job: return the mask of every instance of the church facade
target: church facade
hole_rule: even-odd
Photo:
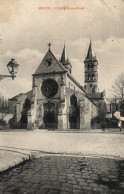
[[[90,41],[88,52],[84,62],[85,66],[85,73],[84,71],[85,79],[85,83],[84,88],[79,84],[71,74],[72,66],[67,54],[65,44],[63,50],[60,61],[55,57],[51,50],[51,44],[48,44],[49,48],[45,56],[33,75],[32,84],[32,90],[26,93],[22,93],[10,99],[11,104],[15,111],[14,112],[13,120],[16,128],[21,127],[29,129],[44,129],[67,130],[73,129],[78,130],[86,130],[91,129],[91,119],[97,116],[97,102],[104,99],[104,93],[100,93],[98,90],[98,63],[95,56],[93,54]]]

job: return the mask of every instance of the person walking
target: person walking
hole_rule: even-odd
[[[124,121],[124,117],[122,117],[120,116],[120,112],[118,111],[117,110],[114,114],[114,115],[118,120],[118,126],[120,130],[121,133],[122,130],[122,121]]]
[[[118,122],[118,126],[120,129],[120,133],[122,129],[122,121],[120,119]]]

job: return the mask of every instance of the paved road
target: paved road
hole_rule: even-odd
[[[17,167],[12,170],[6,172],[0,176],[0,194],[21,194],[25,193],[36,194],[67,194],[71,193],[78,194],[82,193],[83,194],[90,194],[94,193],[95,194],[102,193],[106,194],[107,193],[113,193],[117,194],[120,193],[124,193],[124,160],[111,159],[105,158],[95,158],[83,157],[61,156],[52,156],[43,156],[40,158],[35,159]]]

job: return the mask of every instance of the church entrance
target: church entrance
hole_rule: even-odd
[[[74,95],[73,94],[70,98],[70,102],[69,113],[69,117],[70,129],[78,129],[79,127],[79,110],[77,104],[77,97]]]
[[[44,124],[46,129],[56,129],[57,127],[57,120],[56,111],[56,107],[55,103],[48,102],[44,104]]]
[[[55,115],[56,114],[52,112],[48,112],[45,117],[46,117],[45,120],[45,124],[47,129],[52,129],[56,128]]]
[[[77,129],[77,117],[75,115],[71,115],[73,116],[70,116],[70,129]]]

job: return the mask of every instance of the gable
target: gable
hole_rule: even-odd
[[[63,65],[57,60],[50,50],[49,49],[44,58],[35,72],[34,75],[41,74],[56,73],[61,72],[65,72],[67,71]]]

